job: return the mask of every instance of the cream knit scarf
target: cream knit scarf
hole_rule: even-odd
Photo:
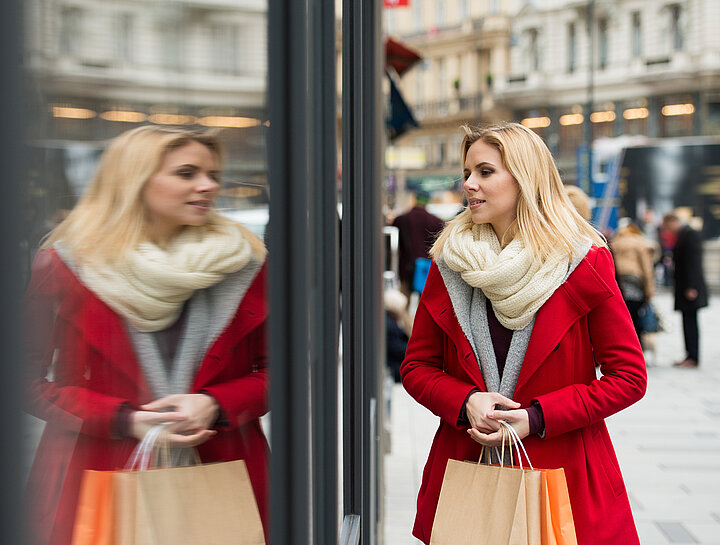
[[[178,319],[184,304],[196,291],[217,284],[228,274],[241,270],[253,258],[250,244],[235,226],[218,226],[216,232],[203,229],[185,228],[165,249],[149,242],[144,242],[119,265],[81,264],[78,270],[81,280],[103,301],[140,332],[151,332],[166,329]]]
[[[535,259],[529,249],[524,247],[521,239],[515,238],[503,250],[490,224],[475,224],[471,228],[461,225],[454,226],[443,248],[442,258],[451,269],[461,274],[462,279],[471,286],[480,288],[492,304],[495,314],[502,325],[511,330],[520,330],[530,323],[534,315],[566,278],[570,262],[569,255],[559,252],[544,261]]]

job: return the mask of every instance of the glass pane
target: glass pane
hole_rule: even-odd
[[[207,517],[221,518],[230,528],[261,535],[266,522],[267,442],[266,295],[264,291],[265,234],[268,218],[266,147],[267,6],[265,0],[87,0],[83,2],[32,0],[25,2],[25,68],[29,84],[24,107],[27,127],[26,280],[28,403],[27,482],[31,543],[69,544],[83,516],[100,517],[104,503],[90,492],[92,470],[103,472],[116,491],[123,485],[110,472],[133,467],[133,451],[151,428],[160,423],[167,439],[146,447],[148,467],[245,460],[241,463],[188,468],[147,486],[142,472],[133,474],[150,507],[136,511],[162,537],[170,529],[198,536],[197,544],[211,540]],[[209,469],[222,472],[213,491],[194,487],[181,491],[188,474]],[[241,492],[258,510],[222,502],[222,485]],[[149,517],[154,502],[167,506],[170,518]],[[133,529],[117,521],[116,532]],[[87,533],[104,530],[85,526]]]

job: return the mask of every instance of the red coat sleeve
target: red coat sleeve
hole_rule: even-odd
[[[602,374],[601,378],[593,380],[588,384],[574,384],[535,398],[542,407],[545,423],[546,439],[598,422],[640,400],[645,394],[647,379],[644,357],[627,309],[614,278],[614,266],[609,250],[602,248],[591,253],[595,256],[594,269],[614,294],[590,311],[587,317],[589,339]]]
[[[26,399],[28,412],[43,420],[71,431],[106,438],[112,437],[117,411],[128,399],[112,396],[86,388],[85,350],[90,351],[78,330],[70,324],[58,318],[57,311],[60,304],[70,305],[79,303],[68,299],[75,296],[73,286],[77,281],[63,265],[53,252],[41,251],[33,263],[31,280],[25,295],[24,308],[24,335],[27,394]],[[52,379],[47,378],[52,373]]]
[[[452,376],[445,371],[448,366],[445,360],[444,348],[447,341],[445,332],[437,325],[421,300],[416,313],[412,334],[409,341],[405,357],[400,369],[403,386],[414,399],[455,428],[465,429],[457,424],[467,396],[476,386]],[[431,285],[427,285],[425,289],[433,289]]]
[[[218,426],[218,429],[229,430],[261,417],[268,411],[268,382],[266,320],[249,334],[247,340],[250,348],[251,366],[251,372],[244,376],[217,384],[202,386],[201,390],[213,396],[218,403],[225,418],[224,425]]]

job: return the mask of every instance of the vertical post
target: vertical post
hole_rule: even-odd
[[[588,51],[588,90],[585,121],[585,139],[587,159],[587,187],[582,188],[587,194],[591,194],[592,190],[592,167],[592,124],[590,119],[594,106],[594,73],[595,51],[595,0],[589,0],[587,9]]]
[[[8,0],[0,3],[0,41],[3,53],[0,63],[0,78],[3,83],[1,104],[2,116],[1,143],[0,147],[3,167],[3,196],[0,217],[0,250],[2,257],[0,289],[2,294],[2,323],[0,327],[0,343],[3,363],[0,373],[0,412],[3,416],[2,480],[3,485],[2,510],[0,517],[0,534],[5,543],[25,543],[22,536],[24,518],[18,498],[22,497],[22,471],[17,470],[23,465],[24,441],[20,409],[23,395],[21,372],[22,366],[20,345],[22,316],[21,297],[23,286],[21,271],[26,270],[21,246],[23,217],[22,210],[22,188],[25,178],[22,165],[24,136],[21,115],[23,109],[22,88],[23,77],[21,63],[23,47],[22,24],[22,4],[20,0]]]
[[[309,332],[311,296],[310,291],[313,242],[308,229],[310,167],[308,150],[313,137],[309,129],[307,0],[270,0],[268,8],[268,107],[270,122],[268,141],[268,180],[271,191],[269,237],[269,326],[271,433],[272,451],[270,467],[270,541],[272,545],[308,545],[312,543],[310,452],[310,347]]]
[[[309,62],[310,76],[312,141],[308,150],[311,162],[310,193],[314,212],[309,216],[315,248],[316,273],[313,278],[313,301],[311,365],[312,469],[314,498],[313,505],[313,543],[335,544],[338,540],[337,500],[338,418],[338,241],[336,132],[337,117],[335,7],[334,0],[310,0],[309,33],[310,58]]]
[[[346,516],[360,515],[360,540],[363,545],[374,545],[377,541],[379,504],[378,485],[382,472],[378,448],[380,405],[379,401],[381,365],[384,360],[384,316],[381,305],[381,270],[382,264],[381,213],[382,139],[380,77],[382,73],[382,53],[380,41],[380,3],[376,0],[343,0],[343,203],[342,248],[344,407],[344,512]]]

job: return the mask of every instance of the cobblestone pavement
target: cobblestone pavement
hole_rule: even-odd
[[[642,545],[688,544],[720,545],[720,296],[712,296],[710,307],[700,311],[701,365],[700,369],[675,369],[671,364],[684,358],[680,314],[672,311],[672,296],[661,292],[654,300],[667,325],[667,331],[655,335],[656,351],[645,353],[648,364],[648,392],[640,402],[607,420],[608,425],[625,479]],[[423,468],[438,421],[437,417],[415,402],[398,384],[392,388],[391,435],[391,452],[385,457],[385,545],[415,545],[420,543],[411,536],[416,496]]]

